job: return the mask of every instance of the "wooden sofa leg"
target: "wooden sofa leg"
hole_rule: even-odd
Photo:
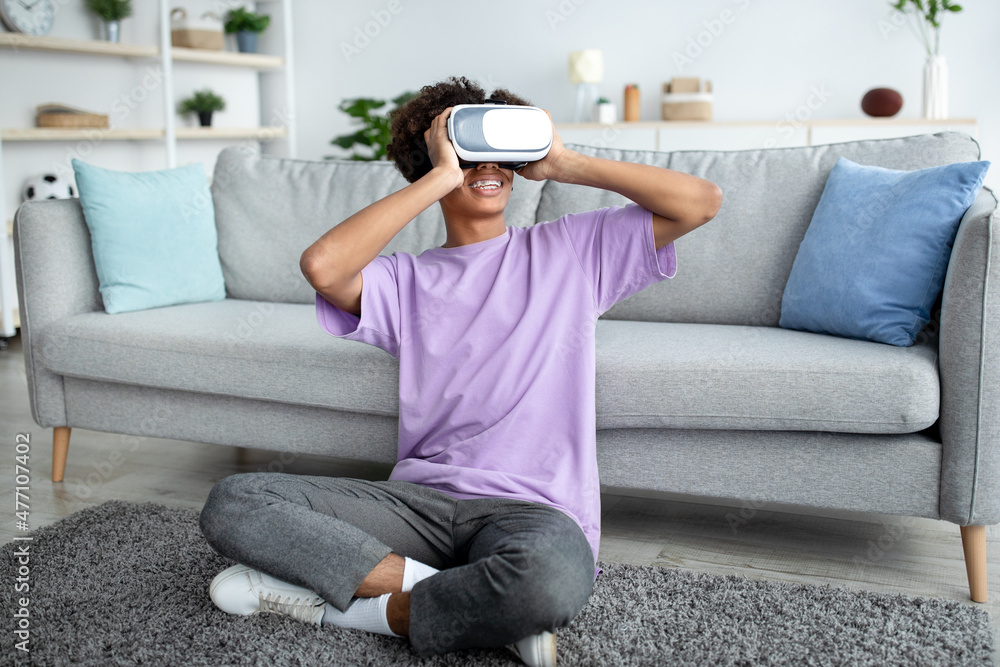
[[[970,596],[973,601],[983,603],[987,602],[987,574],[986,551],[986,539],[985,526],[960,526],[970,591]]]
[[[70,427],[55,427],[53,435],[53,451],[52,474],[52,482],[58,482],[63,481],[64,474],[68,451],[71,429]]]

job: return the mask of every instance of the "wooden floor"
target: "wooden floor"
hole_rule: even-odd
[[[969,596],[959,529],[953,524],[929,519],[830,512],[822,516],[799,514],[789,507],[724,504],[702,499],[663,496],[642,497],[609,488],[603,495],[603,534],[600,555],[602,561],[685,568],[720,574],[741,574],[749,577],[953,599],[974,605]],[[220,479],[236,472],[268,470],[292,473],[342,475],[376,479],[387,477],[389,467],[313,456],[103,433],[73,429],[64,482],[51,482],[51,429],[40,428],[31,418],[20,340],[15,336],[0,357],[0,432],[7,441],[2,449],[10,458],[1,465],[7,472],[5,506],[12,508],[15,434],[30,433],[30,527],[46,525],[77,510],[109,500],[154,501],[170,506],[200,509],[211,487]],[[1000,547],[997,526],[987,527],[987,551],[990,575],[988,608],[996,626],[1000,601]],[[17,534],[12,513],[0,523],[0,538],[6,544]]]

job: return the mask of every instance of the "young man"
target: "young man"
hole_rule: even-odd
[[[593,587],[600,532],[600,499],[596,454],[594,333],[597,317],[618,301],[676,273],[673,240],[714,218],[721,204],[721,189],[704,179],[658,167],[588,157],[565,148],[555,131],[548,156],[517,171],[521,178],[587,185],[617,192],[635,203],[567,216],[526,228],[506,226],[504,215],[515,173],[499,163],[460,164],[445,127],[453,105],[485,102],[485,91],[461,77],[430,86],[393,114],[390,156],[411,184],[345,219],[303,252],[301,270],[316,291],[320,327],[332,335],[376,345],[399,359],[399,460],[387,482],[269,473],[243,473],[219,481],[201,513],[201,528],[212,547],[241,564],[225,570],[211,583],[212,600],[228,613],[281,612],[312,623],[329,623],[407,637],[419,656],[473,647],[511,646],[528,665],[555,664],[555,629],[567,625],[585,605]],[[419,254],[378,255],[405,225],[434,203],[441,205],[447,231],[446,243]],[[490,95],[516,105],[528,102],[501,89]]]

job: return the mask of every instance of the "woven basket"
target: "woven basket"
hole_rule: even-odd
[[[45,104],[36,106],[36,126],[42,128],[109,128],[109,116],[105,114],[96,114],[65,105],[55,104]]]
[[[222,20],[213,12],[205,12],[200,19],[188,19],[185,8],[177,7],[171,11],[171,40],[172,46],[218,51],[224,49],[225,37]]]

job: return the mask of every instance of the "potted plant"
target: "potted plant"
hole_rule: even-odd
[[[599,123],[606,124],[613,124],[616,120],[616,105],[607,98],[602,96],[597,99],[595,103],[594,114],[593,120]]]
[[[132,15],[131,0],[87,0],[87,7],[102,19],[102,38],[113,43],[120,43],[120,20]]]
[[[242,6],[227,12],[224,25],[226,33],[235,33],[239,51],[245,53],[255,53],[257,46],[257,36],[269,26],[270,16],[251,12]]]
[[[939,54],[940,22],[939,13],[941,17],[946,12],[958,13],[962,11],[962,7],[947,0],[899,0],[890,3],[896,11],[910,14],[914,20],[915,29],[925,48],[927,55],[924,70],[924,83],[923,114],[926,119],[947,118],[948,78],[947,64],[944,56]]]
[[[372,98],[352,98],[341,101],[338,108],[352,117],[353,121],[363,126],[355,132],[336,137],[329,142],[345,149],[350,149],[356,145],[366,146],[371,150],[359,153],[356,149],[349,159],[366,161],[386,159],[386,148],[390,140],[389,119],[387,115],[375,114],[371,112],[386,105],[386,101]],[[405,92],[391,100],[394,105],[399,106],[404,104],[416,95],[412,92]],[[329,160],[338,156],[324,156]]]
[[[215,111],[222,111],[225,107],[225,102],[222,97],[216,94],[210,89],[207,88],[196,92],[190,97],[181,101],[178,108],[178,112],[183,115],[191,113],[197,113],[199,117],[200,125],[204,127],[211,126],[212,113]]]

